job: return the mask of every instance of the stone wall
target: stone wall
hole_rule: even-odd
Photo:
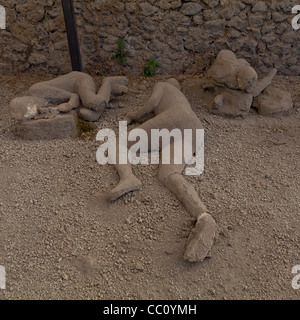
[[[268,0],[264,1],[244,0],[237,1],[227,0],[94,0],[74,0],[84,71],[93,73],[141,75],[145,62],[151,57],[159,62],[159,73],[166,74],[192,73],[203,70],[210,65],[218,51],[222,49],[231,49],[240,57],[246,58],[259,73],[264,73],[271,67],[276,67],[282,75],[300,75],[300,31],[292,30],[291,21],[295,15],[291,13],[292,7],[298,4],[299,0]],[[0,68],[5,72],[31,70],[47,72],[58,74],[70,71],[70,62],[62,10],[60,0],[31,0],[27,2],[18,0],[0,0],[0,4],[6,8],[7,18],[7,30],[0,30]],[[125,64],[121,65],[112,58],[117,46],[118,37],[123,37],[130,54]]]

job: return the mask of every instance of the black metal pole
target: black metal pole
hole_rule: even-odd
[[[75,71],[82,71],[82,66],[80,50],[79,44],[76,24],[75,17],[74,13],[73,0],[61,0],[63,9],[67,35],[68,39],[69,50],[72,66],[72,70]]]

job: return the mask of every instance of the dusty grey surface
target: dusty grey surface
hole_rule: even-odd
[[[300,151],[299,77],[276,77],[272,85],[291,91],[296,106],[290,116],[281,118],[269,118],[258,115],[253,109],[246,119],[230,119],[211,115],[206,111],[209,100],[198,89],[198,78],[180,78],[182,90],[205,126],[205,171],[200,177],[188,177],[217,222],[219,235],[212,249],[212,256],[201,263],[190,263],[183,260],[183,252],[193,221],[175,196],[160,184],[156,176],[157,166],[134,166],[134,172],[144,183],[140,191],[127,195],[110,205],[105,200],[105,196],[118,182],[117,173],[112,165],[100,166],[96,161],[96,141],[72,139],[47,141],[23,141],[14,135],[14,122],[9,119],[8,104],[13,97],[22,95],[31,84],[51,78],[45,75],[22,74],[0,77],[0,265],[5,266],[7,274],[7,290],[0,290],[0,299],[299,299],[300,291],[292,288],[292,266],[300,264],[300,189],[299,185]],[[155,82],[167,78],[157,76],[152,79],[130,78],[128,93],[101,117],[97,124],[99,128],[111,128],[117,130],[118,122],[129,111],[137,110],[149,97]]]

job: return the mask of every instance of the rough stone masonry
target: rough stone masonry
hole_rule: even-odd
[[[300,53],[300,31],[293,30],[291,23],[293,18],[292,7],[298,4],[293,0],[268,0],[264,1],[244,0],[236,1],[228,0],[105,0],[74,0],[74,4],[84,67],[84,71],[93,73],[97,72],[114,75],[123,72],[128,75],[141,75],[147,59],[152,58],[159,62],[159,73],[170,74],[191,73],[207,69],[215,55],[221,50],[226,49],[232,50],[240,58],[245,58],[260,73],[266,73],[272,66],[278,70],[278,74],[293,75],[300,75],[299,57]],[[28,2],[21,0],[0,0],[0,4],[5,7],[7,16],[6,30],[0,30],[0,72],[23,71],[29,69],[57,74],[66,73],[71,70],[66,33],[60,0],[32,0]],[[120,66],[112,57],[116,49],[118,37],[123,37],[130,54],[124,66]]]

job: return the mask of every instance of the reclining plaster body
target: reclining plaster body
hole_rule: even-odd
[[[174,79],[170,79],[166,82],[160,82],[155,85],[152,95],[146,104],[136,112],[127,114],[125,120],[129,123],[140,120],[150,113],[154,113],[154,117],[140,125],[137,129],[143,129],[148,135],[148,143],[149,151],[158,151],[156,150],[151,150],[151,129],[167,129],[170,131],[176,128],[183,132],[184,129],[192,129],[194,135],[197,129],[203,129],[201,122],[193,111],[187,99],[180,90],[179,83]],[[206,207],[202,202],[193,186],[186,181],[182,174],[186,164],[183,160],[181,164],[173,164],[172,159],[170,164],[164,164],[160,163],[158,175],[159,181],[163,183],[170,191],[176,195],[183,204],[189,213],[197,220],[196,225],[189,237],[184,257],[187,261],[202,261],[208,254],[212,246],[216,232],[217,227],[214,219],[207,211]],[[114,200],[128,192],[138,190],[142,184],[140,180],[136,178],[132,172],[132,168],[130,163],[124,164],[118,164],[118,157],[115,166],[120,178],[120,182],[110,193],[111,200]],[[172,157],[172,150],[174,158],[174,140],[169,147],[171,147],[171,159]],[[193,154],[195,151],[195,139],[193,139]],[[134,142],[128,142],[128,150]]]
[[[95,82],[90,75],[84,73],[75,71],[51,80],[38,83],[31,86],[28,91],[27,96],[13,99],[11,103],[11,107],[17,105],[20,110],[19,113],[23,114],[26,119],[33,119],[38,113],[42,114],[51,112],[54,116],[59,113],[66,113],[78,108],[82,106],[77,115],[84,120],[93,121],[97,121],[108,104],[112,94],[116,95],[120,95],[128,91],[126,86],[128,82],[127,77],[108,77],[104,78],[101,86],[97,93]],[[57,105],[57,107],[47,108],[51,105]]]

